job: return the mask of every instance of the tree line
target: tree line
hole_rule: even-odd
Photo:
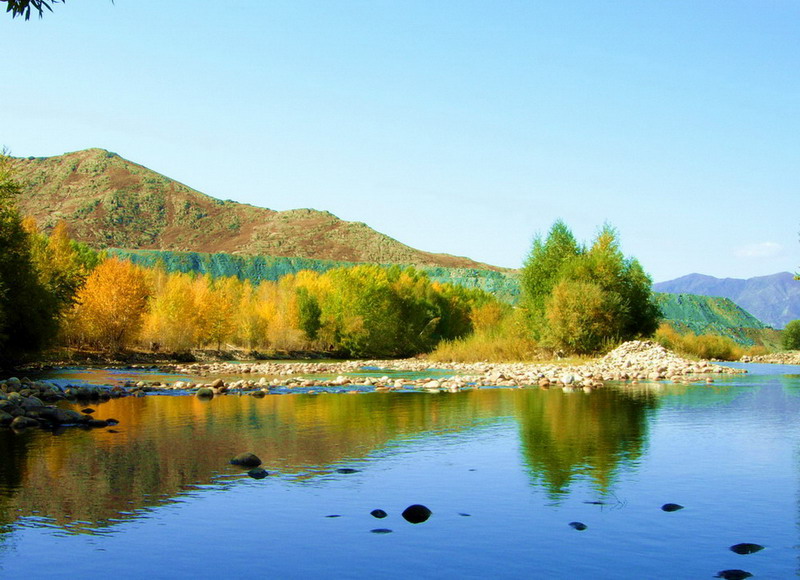
[[[408,268],[363,265],[334,269],[324,273],[305,271],[256,284],[233,277],[215,277],[144,268],[116,258],[107,258],[94,269],[76,295],[76,303],[64,317],[62,335],[68,345],[114,351],[135,346],[156,350],[183,351],[198,348],[214,349],[235,348],[262,351],[322,351],[349,357],[408,356],[429,351],[442,339],[454,339],[472,331],[471,311],[495,299],[485,292],[431,282],[424,273]]]

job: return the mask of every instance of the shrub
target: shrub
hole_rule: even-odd
[[[800,319],[791,321],[787,324],[783,332],[782,339],[782,347],[787,350],[800,350]]]

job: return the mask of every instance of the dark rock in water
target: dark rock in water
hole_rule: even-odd
[[[119,422],[118,420],[113,418],[108,418],[110,419],[106,419],[106,423],[107,422],[109,426],[114,426],[119,424]]]
[[[264,479],[269,475],[267,471],[262,468],[254,468],[249,470],[247,474],[250,477],[254,479]]]
[[[81,410],[81,413],[88,414],[93,414],[95,411],[95,409],[89,408],[85,408]]]
[[[327,515],[324,517],[329,518],[336,518],[343,517],[339,514],[330,514],[332,515]]]
[[[729,570],[724,570],[717,573],[716,578],[721,578],[725,580],[744,580],[753,577],[753,575],[746,571],[738,569],[727,569]]]
[[[212,389],[207,387],[200,387],[196,392],[196,397],[201,398],[206,398],[210,399],[214,397],[214,393]]]
[[[358,469],[350,468],[339,468],[335,470],[337,471],[335,472],[342,474],[350,474],[359,472],[359,470]]]
[[[685,508],[682,505],[673,503],[666,503],[661,507],[662,511],[669,512],[673,512],[678,511]]]
[[[738,554],[742,555],[746,555],[755,553],[760,551],[764,549],[764,546],[758,544],[750,543],[740,543],[730,547],[730,550]]]
[[[394,531],[393,530],[385,528],[378,528],[370,530],[371,533],[376,534],[386,534],[391,533]]]
[[[88,417],[85,415],[71,409],[49,408],[40,412],[40,415],[52,422],[60,425],[65,424],[80,424],[88,421]]]
[[[108,427],[108,425],[107,421],[103,420],[96,419],[92,419],[87,422],[87,423],[90,427],[97,428],[101,428]]]
[[[117,430],[111,429],[109,429],[105,432],[110,433],[119,433],[119,431]]]
[[[25,429],[29,427],[35,427],[39,426],[39,422],[37,420],[24,416],[16,416],[10,424],[10,427],[14,429]]]
[[[5,426],[9,425],[13,422],[14,418],[13,416],[5,412],[0,410],[0,426]]]
[[[467,513],[459,512],[459,514],[457,515],[464,517],[471,517],[471,514]]]
[[[230,460],[230,464],[245,467],[254,468],[260,466],[262,462],[257,456],[252,453],[246,452],[248,453],[242,453],[236,456]]]
[[[370,512],[370,514],[374,517],[380,519],[385,518],[388,516],[387,512],[381,509],[375,509]]]
[[[574,529],[579,531],[583,531],[587,529],[588,527],[587,525],[581,522],[575,521],[574,522],[570,522],[568,525]]]
[[[420,504],[415,504],[406,508],[402,513],[402,517],[407,521],[413,524],[423,523],[423,522],[427,521],[432,514],[431,510],[425,506]]]
[[[258,398],[263,398],[267,395],[266,394],[263,390],[257,390],[249,393],[251,397]]]

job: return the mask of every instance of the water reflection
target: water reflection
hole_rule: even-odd
[[[534,390],[479,390],[453,394],[396,393],[349,395],[285,395],[257,399],[246,396],[227,396],[205,401],[190,397],[125,398],[98,405],[95,416],[120,420],[114,429],[86,431],[74,429],[57,436],[37,429],[20,434],[0,432],[0,526],[39,514],[69,531],[93,530],[133,516],[138,510],[170,501],[202,485],[226,486],[242,476],[243,471],[228,464],[231,457],[246,450],[257,454],[273,477],[312,483],[324,474],[335,474],[335,469],[378,456],[409,437],[434,437],[444,432],[458,437],[490,422],[518,421],[524,457],[534,483],[556,494],[565,492],[576,473],[589,474],[600,489],[606,491],[617,469],[641,455],[647,432],[647,412],[655,406],[654,396],[628,395],[610,388],[589,394]]]
[[[567,492],[571,482],[579,475],[587,476],[593,481],[601,493],[608,492],[615,473],[623,464],[631,463],[641,456],[646,441],[649,412],[656,407],[658,399],[651,392],[643,391],[628,393],[615,389],[602,389],[590,392],[564,392],[560,390],[533,391],[518,399],[518,415],[524,456],[533,480],[546,488],[553,498]]]

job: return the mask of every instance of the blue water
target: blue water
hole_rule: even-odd
[[[44,431],[0,432],[0,575],[6,577],[214,578],[252,576],[287,578],[711,578],[723,569],[744,569],[757,578],[790,578],[798,575],[800,495],[800,367],[745,365],[750,374],[716,379],[715,384],[611,386],[591,393],[534,389],[494,389],[456,393],[394,393],[220,397],[203,402],[191,397],[125,398],[96,406],[96,416],[119,418],[117,430],[72,431],[56,436]],[[262,458],[271,476],[255,481],[227,461],[240,451],[252,451]],[[400,512],[418,502],[434,512],[424,524],[407,523]],[[762,544],[762,552],[741,556],[728,549],[741,541]],[[659,508],[669,501],[686,507],[670,514]],[[383,520],[369,515],[377,507],[390,514]],[[576,520],[588,526],[583,532],[568,526]],[[337,473],[339,467],[356,468],[356,473]]]

